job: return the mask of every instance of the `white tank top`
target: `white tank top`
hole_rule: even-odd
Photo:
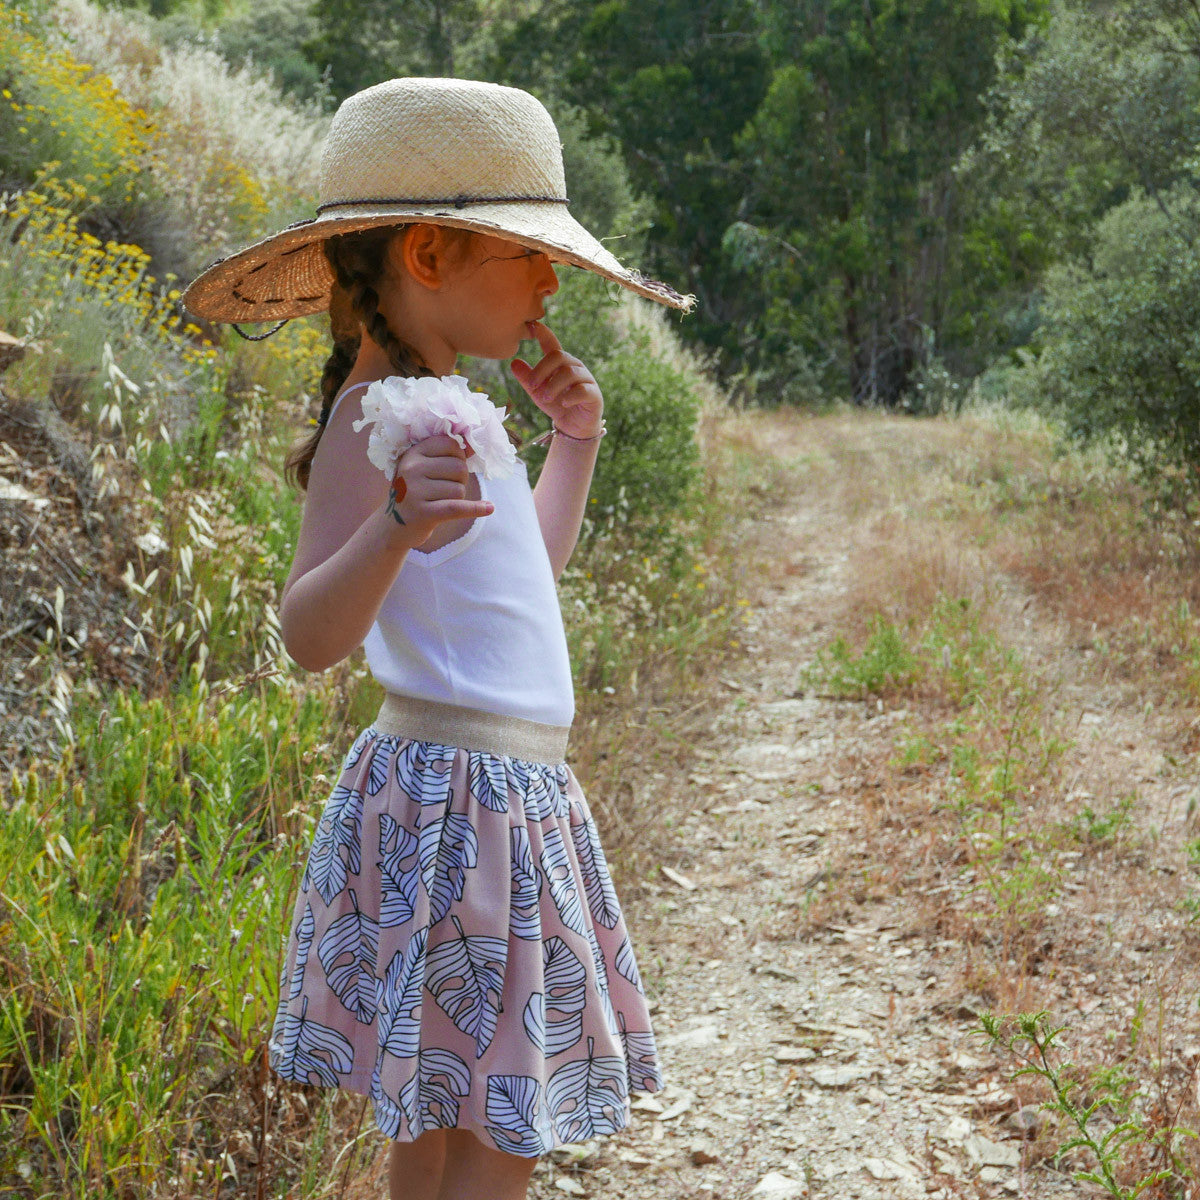
[[[574,713],[573,686],[564,630],[553,573],[538,522],[524,462],[519,461],[513,475],[503,480],[479,478],[481,497],[495,504],[492,514],[475,520],[461,537],[429,553],[411,549],[363,644],[371,673],[388,692],[561,726],[570,726]]]

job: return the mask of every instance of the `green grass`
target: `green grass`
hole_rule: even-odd
[[[75,739],[56,764],[39,762],[0,790],[0,880],[0,1075],[5,1099],[0,1114],[0,1172],[39,1181],[37,1194],[93,1197],[161,1186],[181,1148],[205,1161],[224,1134],[209,1096],[214,1086],[244,1085],[258,1068],[275,1003],[279,954],[296,875],[322,795],[315,768],[330,770],[328,694],[269,681],[236,695],[216,696],[196,674],[188,685],[161,699],[120,692],[74,709]]]

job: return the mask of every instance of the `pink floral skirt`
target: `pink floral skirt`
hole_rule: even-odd
[[[280,987],[281,999],[270,1043],[271,1066],[284,1078],[369,1095],[380,1130],[392,1140],[411,1141],[432,1128],[467,1128],[485,1144],[511,1154],[533,1158],[557,1146],[616,1132],[628,1124],[630,1091],[656,1091],[663,1086],[647,1006],[630,940],[586,798],[566,763],[544,763],[384,734],[372,726],[357,738],[318,825],[298,896]]]

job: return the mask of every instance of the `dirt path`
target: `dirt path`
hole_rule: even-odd
[[[927,444],[930,426],[848,422],[814,452],[803,423],[776,424],[762,443],[788,467],[769,513],[755,523],[745,552],[773,565],[751,601],[746,657],[722,679],[726,702],[670,810],[680,815],[659,870],[623,894],[668,1078],[665,1093],[636,1100],[633,1126],[619,1136],[558,1152],[539,1165],[530,1194],[540,1200],[570,1195],[609,1200],[787,1200],[792,1197],[1026,1197],[1037,1200],[1092,1194],[1023,1140],[1022,1117],[1045,1135],[1045,1121],[1008,1080],[1011,1066],[979,1039],[972,948],[912,918],[917,897],[880,885],[867,865],[887,856],[887,847],[862,848],[873,796],[887,783],[899,728],[912,716],[903,707],[823,698],[806,685],[804,669],[834,634],[866,540],[913,502],[894,481],[858,492],[854,475],[884,477],[902,455],[930,480],[947,471],[947,448]],[[1066,778],[1074,790],[1136,788],[1156,836],[1183,823],[1195,782],[1163,766],[1171,721],[1151,714],[1120,681],[1098,684],[1087,649],[1013,582],[990,573],[990,584],[1006,638],[1045,678],[1063,723],[1076,731]],[[1122,929],[1104,899],[1129,881],[1118,872],[1085,913],[1092,878],[1077,854],[1079,878],[1065,884],[1047,939],[1081,925],[1100,936],[1084,947],[1063,945],[1043,993],[1099,1032],[1121,1026],[1160,965],[1179,951],[1167,935],[1143,945],[1156,905],[1148,900],[1139,932]],[[865,884],[856,887],[853,864],[860,858]]]
[[[822,895],[831,845],[854,840],[862,778],[852,773],[855,760],[874,762],[889,745],[899,713],[805,695],[800,672],[831,636],[826,617],[847,587],[846,539],[830,535],[847,517],[835,499],[814,503],[811,495],[757,525],[756,548],[776,561],[766,591],[754,601],[751,655],[727,682],[730,699],[693,777],[692,810],[680,826],[673,876],[646,885],[647,897],[629,906],[647,981],[660,990],[656,1027],[670,1085],[663,1096],[640,1101],[631,1134],[597,1144],[589,1157],[539,1170],[534,1196],[714,1198],[828,1196],[876,1198],[1017,1193],[1019,1150],[993,1118],[1016,1107],[976,1036],[972,1012],[958,1001],[958,965],[943,947],[897,937],[899,898],[862,906],[853,922],[796,937],[804,906]]]

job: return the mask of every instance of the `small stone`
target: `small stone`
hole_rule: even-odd
[[[803,1182],[795,1180],[778,1172],[770,1172],[759,1181],[749,1194],[753,1197],[760,1197],[764,1200],[798,1200],[806,1194],[806,1186]]]
[[[818,1086],[831,1089],[841,1089],[874,1077],[877,1073],[874,1068],[854,1066],[812,1068],[809,1075]]]
[[[686,891],[695,890],[696,884],[682,873],[664,865],[660,867],[661,873],[669,880],[676,885]]]
[[[630,1106],[632,1111],[642,1111],[656,1114],[660,1114],[664,1111],[664,1107],[660,1101],[648,1094],[640,1095],[636,1100],[632,1101]]]
[[[1020,1165],[1020,1152],[1018,1148],[1001,1144],[978,1135],[972,1135],[964,1139],[963,1145],[969,1160],[980,1167],[1015,1168]]]
[[[700,1139],[692,1142],[689,1147],[689,1154],[692,1164],[698,1166],[712,1164],[720,1162],[720,1156],[715,1147],[710,1141]]]
[[[911,1170],[894,1160],[885,1158],[868,1157],[863,1160],[863,1168],[874,1178],[878,1180],[894,1180],[910,1178],[915,1178]]]
[[[658,1040],[660,1046],[700,1048],[714,1045],[721,1039],[722,1031],[721,1026],[714,1022],[703,1022],[692,1027],[666,1035]]]
[[[776,1050],[773,1056],[776,1061],[782,1063],[793,1063],[811,1061],[817,1057],[816,1051],[806,1046],[785,1046]]]
[[[554,1187],[558,1190],[569,1195],[576,1196],[585,1196],[586,1192],[583,1186],[576,1180],[570,1176],[566,1175],[561,1175],[554,1181]]]
[[[941,1139],[949,1143],[961,1145],[972,1132],[972,1123],[964,1117],[954,1115],[944,1128],[941,1134]]]

